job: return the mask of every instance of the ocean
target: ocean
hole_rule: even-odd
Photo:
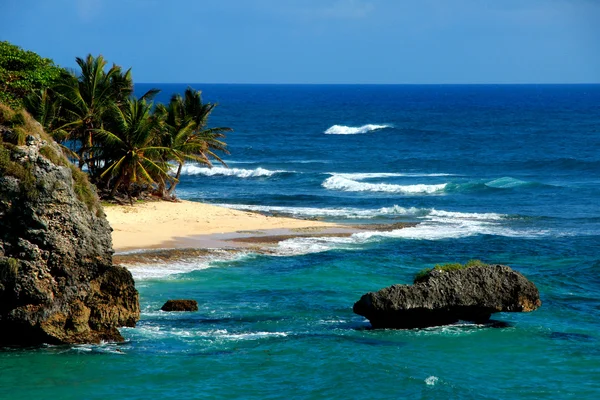
[[[204,101],[218,102],[209,124],[234,128],[226,140],[232,153],[225,158],[230,168],[186,165],[177,193],[181,198],[245,210],[355,224],[418,222],[414,227],[386,232],[362,232],[346,238],[297,238],[282,242],[273,256],[247,253],[227,257],[166,263],[133,269],[143,311],[138,327],[121,329],[126,343],[0,351],[0,399],[100,399],[111,398],[134,399],[367,399],[415,398],[436,399],[598,399],[600,391],[600,85],[226,85],[200,84],[189,86],[203,91]],[[497,313],[492,318],[509,323],[503,329],[468,323],[418,330],[370,330],[368,321],[352,312],[352,306],[364,293],[395,284],[410,284],[415,272],[438,263],[465,262],[471,259],[510,265],[538,285],[543,304],[535,313]],[[171,298],[197,299],[200,312],[176,314],[158,311]],[[172,93],[185,91],[186,84],[139,84],[135,92],[142,93],[153,86],[162,89],[156,101],[167,102]]]

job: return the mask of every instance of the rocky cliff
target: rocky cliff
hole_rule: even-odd
[[[534,284],[508,266],[498,265],[488,265],[449,271],[434,269],[413,285],[396,285],[363,295],[353,308],[354,312],[367,318],[374,328],[420,328],[454,323],[460,320],[479,322],[486,322],[494,312],[526,312],[533,311],[541,305],[538,291]]]
[[[138,295],[131,274],[125,269],[112,264],[111,230],[95,193],[84,174],[70,164],[57,144],[44,133],[40,126],[27,115],[16,113],[2,106],[0,110],[0,333],[0,345],[25,345],[98,342],[123,340],[117,327],[134,326],[139,317]]]

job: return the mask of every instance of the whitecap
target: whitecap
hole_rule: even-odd
[[[463,219],[486,220],[499,220],[507,218],[508,216],[504,214],[490,213],[469,213],[449,211],[439,210],[432,209],[428,214],[430,217],[451,218]]]
[[[430,376],[426,378],[425,381],[426,384],[432,386],[436,384],[438,382],[439,378],[435,376]]]
[[[222,167],[215,167],[211,168],[201,167],[191,164],[189,165],[184,165],[182,169],[182,175],[192,175],[215,176],[226,176],[243,178],[269,177],[276,174],[289,173],[294,171],[276,170],[270,170],[259,167],[255,169],[228,168]]]
[[[346,178],[338,175],[334,175],[327,179],[321,184],[324,188],[332,190],[338,190],[352,192],[383,192],[392,193],[415,194],[433,194],[443,192],[447,185],[447,183],[437,184],[422,184],[404,185],[380,183],[370,183],[362,182]]]
[[[348,135],[355,134],[363,134],[371,131],[394,127],[392,125],[382,124],[368,124],[358,127],[354,127],[339,125],[334,125],[327,129],[324,133],[327,134]]]

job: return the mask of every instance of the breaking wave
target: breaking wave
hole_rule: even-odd
[[[321,184],[324,188],[332,190],[338,190],[352,192],[383,192],[392,193],[415,194],[433,194],[443,192],[447,185],[447,183],[427,185],[427,184],[400,185],[396,184],[376,183],[371,183],[361,182],[338,175],[334,175],[327,179]]]
[[[216,176],[228,176],[242,178],[269,177],[278,174],[293,173],[293,171],[277,170],[269,170],[259,167],[255,169],[228,168],[222,167],[216,167],[210,168],[204,167],[200,167],[196,165],[184,165],[182,172],[183,175],[193,175]]]
[[[358,127],[354,127],[339,125],[334,125],[327,129],[324,133],[327,134],[345,135],[362,134],[377,130],[388,128],[392,128],[394,126],[385,124],[381,125],[377,124],[368,124]]]

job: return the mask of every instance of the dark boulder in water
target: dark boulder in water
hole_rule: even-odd
[[[507,266],[499,265],[487,265],[448,271],[434,269],[413,285],[396,285],[363,295],[354,305],[353,312],[366,317],[374,328],[390,328],[399,329],[422,328],[450,324],[462,320],[480,323],[488,321],[492,313],[501,312],[528,312],[537,309],[541,304],[538,290],[533,283],[526,279],[523,275]]]
[[[198,305],[197,301],[193,300],[168,300],[161,308],[162,311],[198,311]]]
[[[0,124],[0,333],[0,346],[83,343],[123,340],[117,328],[124,326],[135,326],[140,314],[137,292],[130,272],[124,268],[113,265],[111,231],[95,192],[87,180],[86,176],[68,161],[57,144],[45,134],[40,126],[27,115],[23,114],[21,132],[26,132],[25,141],[14,140],[14,128]],[[11,111],[0,104],[3,116],[10,115]]]

